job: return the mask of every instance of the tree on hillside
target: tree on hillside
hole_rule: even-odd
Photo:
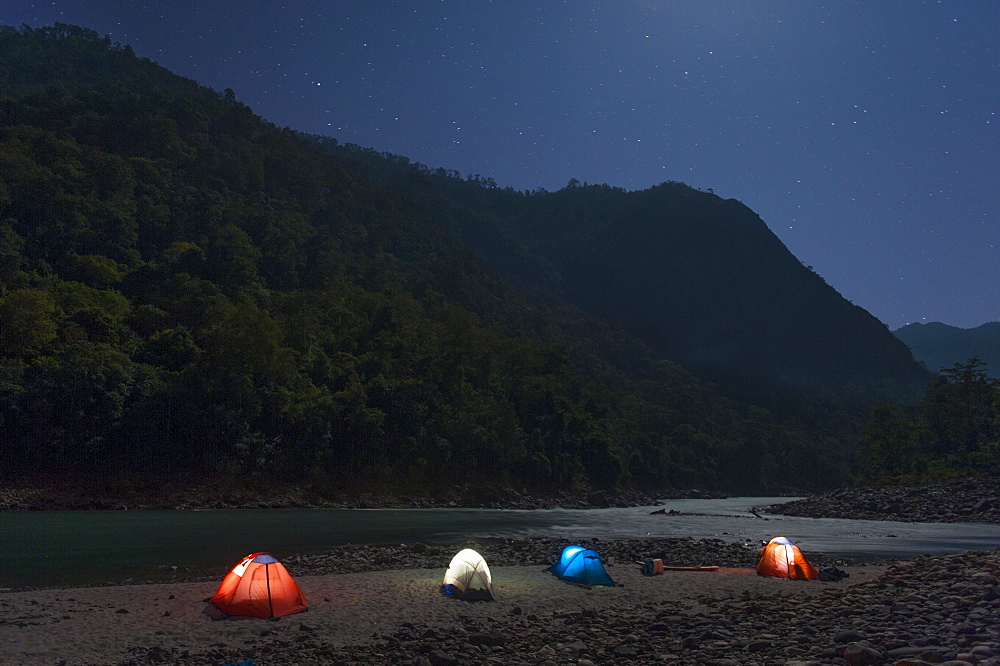
[[[288,482],[335,495],[362,487],[423,494],[465,483],[511,484],[539,489],[614,485],[742,488],[744,492],[835,484],[843,477],[840,453],[869,402],[821,398],[783,402],[757,390],[748,396],[781,408],[761,411],[727,398],[625,328],[614,308],[603,319],[584,296],[574,303],[567,286],[612,304],[657,274],[660,290],[634,300],[636,320],[646,325],[653,314],[704,349],[709,337],[690,316],[697,309],[739,361],[739,328],[708,292],[679,288],[711,286],[744,315],[757,305],[727,295],[740,277],[718,253],[716,240],[738,231],[759,238],[764,224],[743,209],[677,183],[633,194],[605,185],[576,184],[558,192],[523,193],[370,150],[339,150],[261,120],[231,94],[202,88],[86,29],[0,28],[0,363],[0,482],[36,483],[44,479],[147,484],[161,479],[275,487]],[[746,263],[741,241],[729,253]]]
[[[862,480],[872,482],[935,475],[1000,472],[1000,381],[989,377],[985,363],[977,358],[942,369],[919,405],[912,409],[897,412],[885,404],[873,410],[859,443],[859,456]]]
[[[997,393],[1000,388],[1000,380],[989,377],[986,363],[978,358],[973,358],[941,370],[939,379],[932,388],[925,405],[927,419],[930,426],[937,436],[939,444],[944,450],[974,452],[997,438],[996,407]]]

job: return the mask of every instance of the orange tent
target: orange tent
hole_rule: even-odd
[[[765,547],[756,568],[758,575],[788,579],[814,580],[818,578],[818,572],[808,561],[797,546],[791,541],[784,537],[774,537]]]
[[[210,602],[227,615],[258,617],[279,617],[307,609],[306,599],[292,577],[281,563],[268,553],[255,553],[247,556],[232,568],[222,581],[215,595],[210,598]]]

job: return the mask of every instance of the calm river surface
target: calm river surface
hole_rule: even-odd
[[[911,523],[767,516],[768,521],[753,516],[747,509],[790,499],[739,497],[707,500],[667,500],[657,507],[574,510],[565,509],[524,511],[471,509],[348,510],[324,509],[0,512],[0,587],[67,585],[165,579],[176,566],[179,573],[221,575],[245,553],[267,550],[279,558],[296,553],[320,553],[340,544],[362,544],[458,542],[464,539],[509,538],[539,536],[564,537],[568,543],[581,538],[693,537],[758,542],[782,535],[798,541],[806,554],[819,553],[869,560],[1000,547],[1000,525],[977,523]],[[650,511],[661,508],[678,511],[683,515],[650,515]]]

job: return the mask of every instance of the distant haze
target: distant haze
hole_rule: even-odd
[[[987,363],[990,376],[1000,379],[1000,322],[994,322],[970,329],[959,328],[938,322],[925,324],[912,324],[894,331],[895,335],[910,347],[916,359],[922,362],[931,370],[936,372],[942,368],[949,367],[957,363],[963,363],[972,358],[978,358]]]

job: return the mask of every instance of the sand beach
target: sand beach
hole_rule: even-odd
[[[310,603],[309,611],[276,619],[219,619],[203,601],[214,593],[217,583],[207,582],[36,590],[0,594],[0,662],[7,664],[108,664],[157,662],[151,655],[162,655],[166,663],[219,664],[253,659],[257,665],[335,661],[348,650],[366,661],[378,662],[387,638],[406,628],[445,636],[459,630],[465,636],[481,627],[484,632],[516,619],[543,625],[559,614],[590,612],[595,619],[608,613],[634,615],[635,631],[642,633],[656,619],[642,614],[645,607],[663,607],[694,615],[714,600],[761,594],[773,599],[809,599],[877,578],[885,567],[849,567],[850,579],[836,583],[784,581],[756,576],[750,569],[723,568],[716,572],[673,572],[653,577],[642,576],[637,565],[618,565],[607,568],[620,587],[589,589],[559,581],[538,566],[498,567],[492,570],[496,602],[465,602],[439,594],[443,569],[397,570],[335,575],[295,577]]]
[[[635,564],[621,563],[608,567],[619,587],[587,589],[555,579],[539,566],[500,566],[492,569],[496,602],[464,602],[438,593],[444,569],[401,569],[295,577],[310,603],[309,611],[276,619],[219,618],[204,601],[218,585],[211,581],[0,592],[0,664],[199,664],[260,666],[294,664],[631,664],[788,664],[890,664],[908,666],[936,663],[1000,664],[1000,552],[970,552],[844,569],[850,577],[836,582],[776,580],[755,575],[751,569],[725,566],[714,572],[677,571],[646,578]]]

